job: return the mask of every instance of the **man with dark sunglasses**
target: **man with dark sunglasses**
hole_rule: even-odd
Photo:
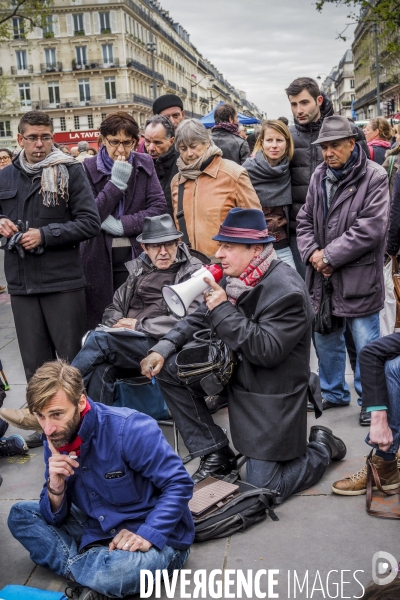
[[[72,364],[80,370],[89,396],[104,404],[113,405],[114,384],[121,369],[139,370],[141,360],[146,356],[149,349],[174,326],[177,320],[169,311],[162,297],[161,289],[165,285],[172,285],[186,280],[203,265],[198,259],[191,256],[186,245],[178,240],[184,235],[175,228],[172,219],[168,214],[145,218],[142,234],[136,238],[141,244],[143,252],[140,256],[126,264],[129,274],[127,281],[115,292],[112,304],[105,310],[102,322],[105,326],[117,329],[123,328],[137,332],[139,336],[122,335],[101,331],[94,331],[90,333],[82,349],[76,357]],[[193,302],[187,312],[193,312],[202,300],[202,296]]]

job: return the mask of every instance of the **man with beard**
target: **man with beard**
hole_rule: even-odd
[[[27,387],[27,400],[30,411],[36,415],[45,433],[45,481],[39,502],[19,502],[11,508],[8,523],[12,534],[28,550],[33,561],[71,580],[65,595],[80,600],[105,600],[109,597],[118,598],[140,593],[140,570],[168,569],[171,576],[174,569],[180,569],[186,561],[194,535],[194,526],[188,506],[192,493],[193,484],[180,459],[172,450],[155,421],[142,413],[122,408],[117,409],[93,402],[87,397],[79,370],[62,361],[47,362],[35,372]]]
[[[156,172],[165,196],[167,204],[168,213],[173,217],[173,213],[171,191],[171,182],[174,176],[178,173],[177,160],[179,157],[179,153],[174,147],[175,133],[174,126],[168,117],[160,115],[155,115],[147,120],[145,127],[144,139],[145,147],[145,151],[153,158]]]
[[[289,216],[290,246],[298,273],[305,279],[306,266],[301,260],[297,246],[296,229],[296,220],[298,212],[305,202],[311,177],[317,167],[323,160],[320,147],[312,144],[317,140],[324,118],[333,115],[333,107],[331,101],[320,90],[316,81],[307,77],[301,77],[293,81],[286,90],[294,119],[294,125],[289,128],[294,142],[294,155],[290,163],[292,192],[293,201]]]

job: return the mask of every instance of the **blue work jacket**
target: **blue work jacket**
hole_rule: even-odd
[[[40,496],[40,508],[43,518],[51,525],[60,527],[67,517],[71,503],[78,507],[87,517],[84,528],[80,549],[94,542],[113,538],[121,529],[126,529],[143,537],[160,550],[167,544],[180,551],[189,548],[194,538],[194,525],[188,506],[193,490],[193,482],[184,467],[180,458],[171,448],[155,420],[134,410],[106,406],[89,400],[91,408],[83,419],[79,434],[83,441],[80,450],[79,467],[67,480],[67,488],[61,507],[56,513],[52,512],[45,483]],[[49,471],[48,462],[51,453],[46,440],[44,440],[45,478],[46,483]],[[105,474],[118,471],[125,474],[121,477],[108,479]]]

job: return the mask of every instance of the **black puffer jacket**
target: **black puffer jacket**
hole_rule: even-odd
[[[305,202],[311,177],[317,167],[323,160],[320,146],[316,145],[312,145],[318,138],[323,119],[334,114],[332,103],[326,95],[322,94],[324,98],[321,108],[321,117],[318,121],[310,123],[306,125],[301,125],[295,119],[295,124],[289,128],[293,138],[295,150],[293,158],[290,163],[292,194],[293,203],[290,210],[289,221],[290,230],[294,233],[296,230],[296,221],[297,215],[301,207]]]
[[[212,139],[215,145],[223,151],[223,158],[236,162],[237,164],[242,165],[246,159],[250,156],[250,149],[247,141],[242,138],[223,129],[214,129],[212,132]]]
[[[173,219],[173,213],[171,191],[171,183],[174,176],[178,173],[177,160],[179,157],[179,153],[173,145],[169,152],[158,158],[154,161],[155,169],[166,199],[167,205],[167,211]]]

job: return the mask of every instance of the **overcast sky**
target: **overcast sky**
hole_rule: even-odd
[[[320,14],[315,7],[315,1],[307,0],[160,0],[161,6],[189,32],[191,41],[204,56],[213,63],[236,88],[246,91],[248,99],[253,102],[271,118],[282,116],[290,117],[290,109],[284,90],[293,79],[300,76],[309,76],[315,78],[320,74],[329,74],[333,66],[337,65],[347,49],[351,47],[353,27],[347,30],[348,42],[336,39],[347,23],[348,8],[328,6]]]

